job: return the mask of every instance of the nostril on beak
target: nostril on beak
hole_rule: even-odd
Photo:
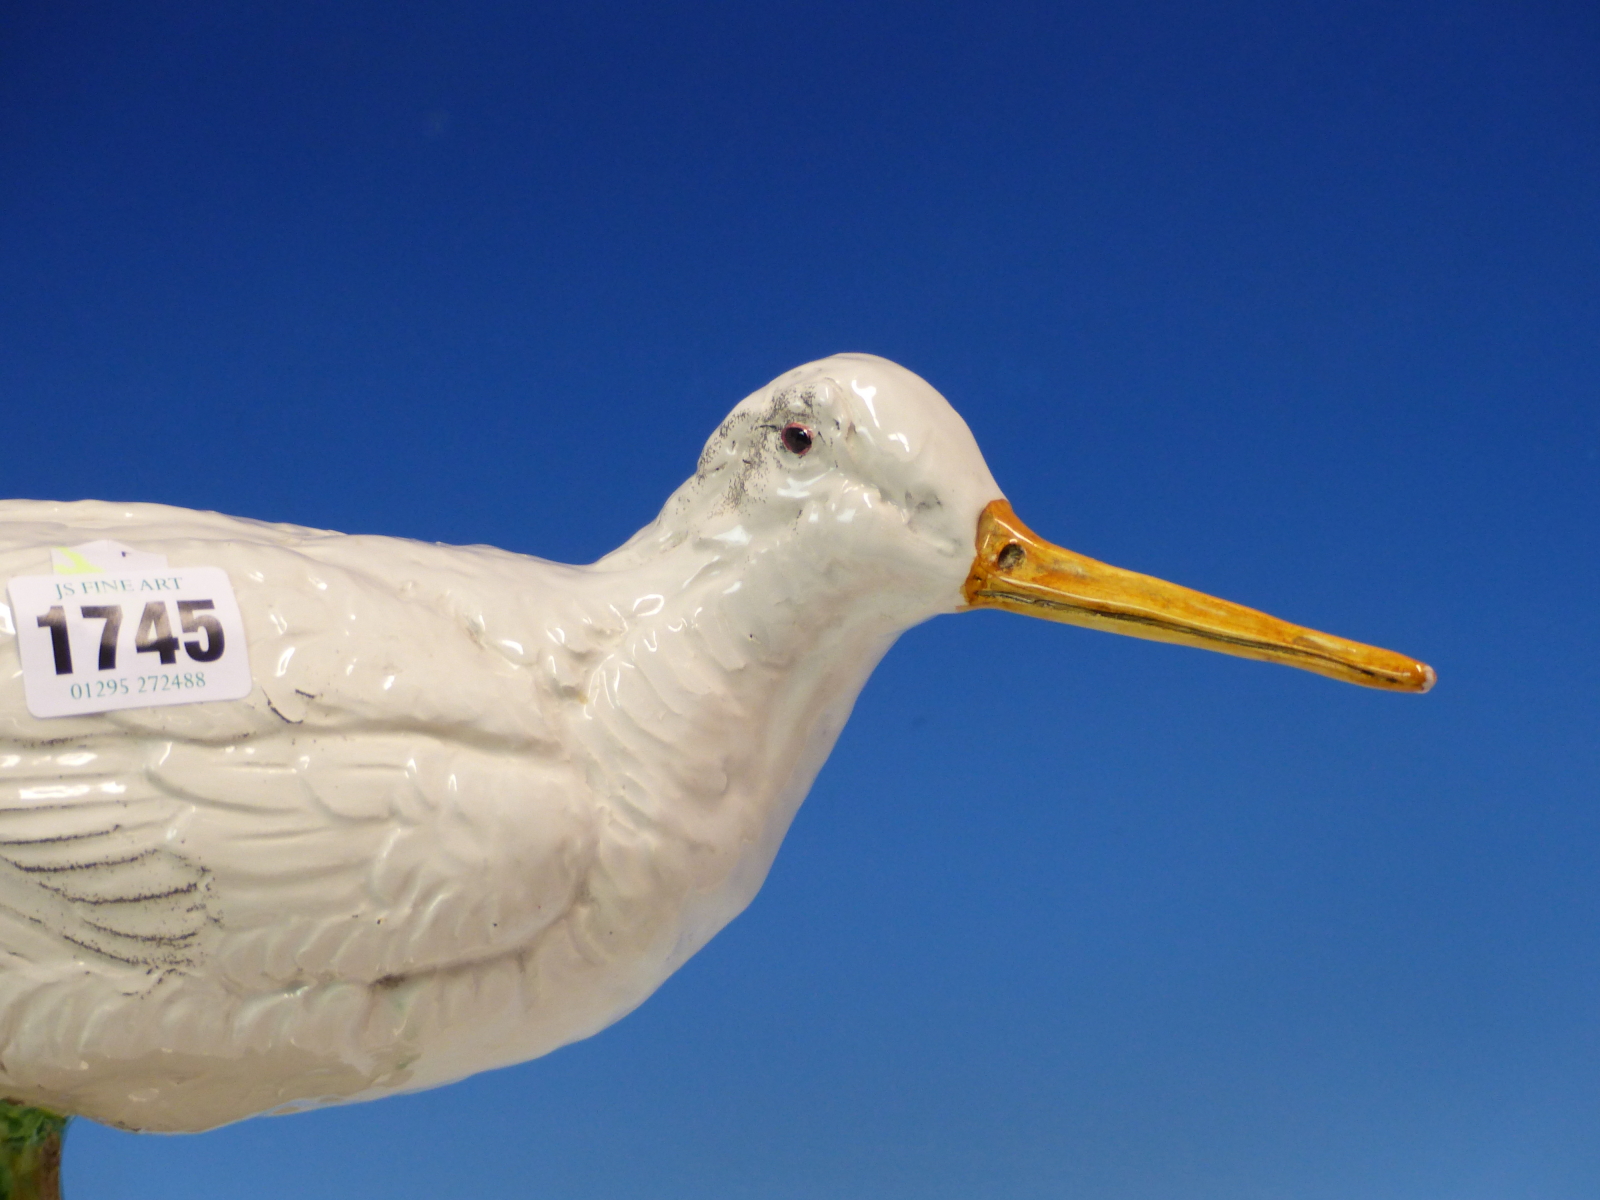
[[[1012,569],[1022,562],[1025,556],[1022,546],[1015,542],[1011,542],[1001,549],[997,557],[997,565],[1002,569]]]

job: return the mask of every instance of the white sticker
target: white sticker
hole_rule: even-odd
[[[246,697],[252,687],[243,621],[226,571],[215,567],[12,578],[8,587],[29,712],[41,718]]]

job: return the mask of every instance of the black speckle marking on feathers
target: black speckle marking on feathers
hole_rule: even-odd
[[[273,703],[269,697],[266,697],[266,703],[271,712],[285,722],[294,725],[302,724],[304,719],[296,720],[289,718],[278,709]]]
[[[791,420],[802,417],[814,423],[818,396],[816,385],[780,389],[771,396],[764,410],[737,412],[731,415],[710,438],[697,464],[696,478],[707,489],[716,487],[718,474],[729,472],[717,507],[719,511],[743,511],[760,498],[767,464],[779,453],[781,429]],[[743,454],[739,454],[741,437],[747,438]]]

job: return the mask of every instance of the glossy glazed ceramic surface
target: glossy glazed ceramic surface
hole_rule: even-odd
[[[1025,533],[994,524],[1002,496],[963,420],[929,384],[882,358],[843,354],[790,371],[739,404],[708,441],[695,472],[651,524],[597,564],[576,568],[494,550],[345,535],[149,505],[0,503],[0,576],[47,574],[55,547],[108,538],[181,567],[221,567],[231,580],[248,638],[253,687],[246,699],[41,720],[27,711],[10,612],[0,643],[0,1095],[141,1130],[199,1130],[258,1113],[423,1088],[536,1056],[598,1031],[632,1009],[749,902],[874,665],[905,628],[1030,581],[1009,545]]]
[[[609,557],[582,569],[501,552],[336,534],[148,505],[10,502],[0,506],[0,575],[48,573],[52,547],[107,537],[184,565],[225,568],[244,615],[256,688],[242,700],[39,721],[26,711],[13,636],[0,636],[0,1090],[17,1099],[133,1128],[191,1131],[273,1109],[424,1087],[544,1053],[623,1016],[748,903],[871,669],[903,628],[959,606],[977,513],[999,493],[963,421],[928,384],[883,359],[842,355],[786,374],[736,407],[658,519]],[[788,425],[810,431],[804,454],[785,445]]]

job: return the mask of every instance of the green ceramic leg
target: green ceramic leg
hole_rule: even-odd
[[[0,1101],[0,1200],[59,1200],[62,1140],[69,1118],[41,1109]]]

